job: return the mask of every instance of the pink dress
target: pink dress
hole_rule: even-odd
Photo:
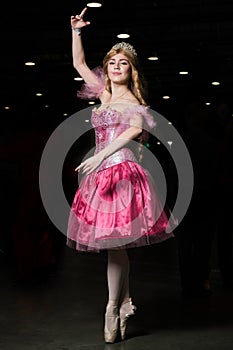
[[[171,232],[166,230],[169,226],[168,218],[158,196],[154,182],[149,172],[140,165],[131,147],[127,145],[120,149],[103,161],[96,170],[82,178],[73,200],[68,223],[67,238],[67,245],[75,250],[96,252],[107,249],[122,249],[143,246],[163,241],[175,235]],[[138,113],[142,116],[145,124],[151,128],[156,124],[152,116],[148,112],[148,107],[132,104],[127,104],[124,109],[120,111],[108,105],[93,109],[91,119],[92,124],[95,130],[96,154],[104,148],[130,126],[130,119],[133,114]],[[84,86],[81,92],[83,98],[98,97],[104,87],[104,83],[101,77],[99,87]]]

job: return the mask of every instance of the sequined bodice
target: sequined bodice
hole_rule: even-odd
[[[91,121],[93,126],[95,130],[95,141],[96,145],[95,154],[96,154],[102,150],[130,126],[129,117],[122,112],[116,110],[110,107],[107,107],[102,109],[98,109],[94,108],[92,112]],[[124,147],[116,152],[110,156],[103,162],[98,170],[101,170],[108,167],[122,162],[127,160],[137,162],[137,160],[134,154],[130,148]]]

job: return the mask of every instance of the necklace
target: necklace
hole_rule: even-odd
[[[110,99],[110,103],[114,103],[119,99],[121,98],[129,92],[129,90],[127,90],[118,96],[112,99],[113,98]]]

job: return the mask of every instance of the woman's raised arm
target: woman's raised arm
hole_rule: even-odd
[[[82,42],[81,33],[82,28],[90,24],[89,20],[85,22],[83,18],[87,8],[86,6],[79,15],[71,16],[72,41],[72,47],[73,65],[80,75],[88,85],[95,85],[98,83],[96,75],[95,75],[87,65],[86,63],[84,50]]]

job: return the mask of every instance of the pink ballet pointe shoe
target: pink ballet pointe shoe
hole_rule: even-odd
[[[132,304],[132,299],[130,298],[126,301],[125,301],[121,304],[120,311],[120,326],[121,340],[123,340],[125,339],[127,323],[129,317],[135,315],[136,309],[137,309],[135,305]]]
[[[118,313],[118,307],[114,305],[107,305],[105,316],[104,336],[104,338],[106,343],[114,343],[117,337],[118,333],[119,316]]]

